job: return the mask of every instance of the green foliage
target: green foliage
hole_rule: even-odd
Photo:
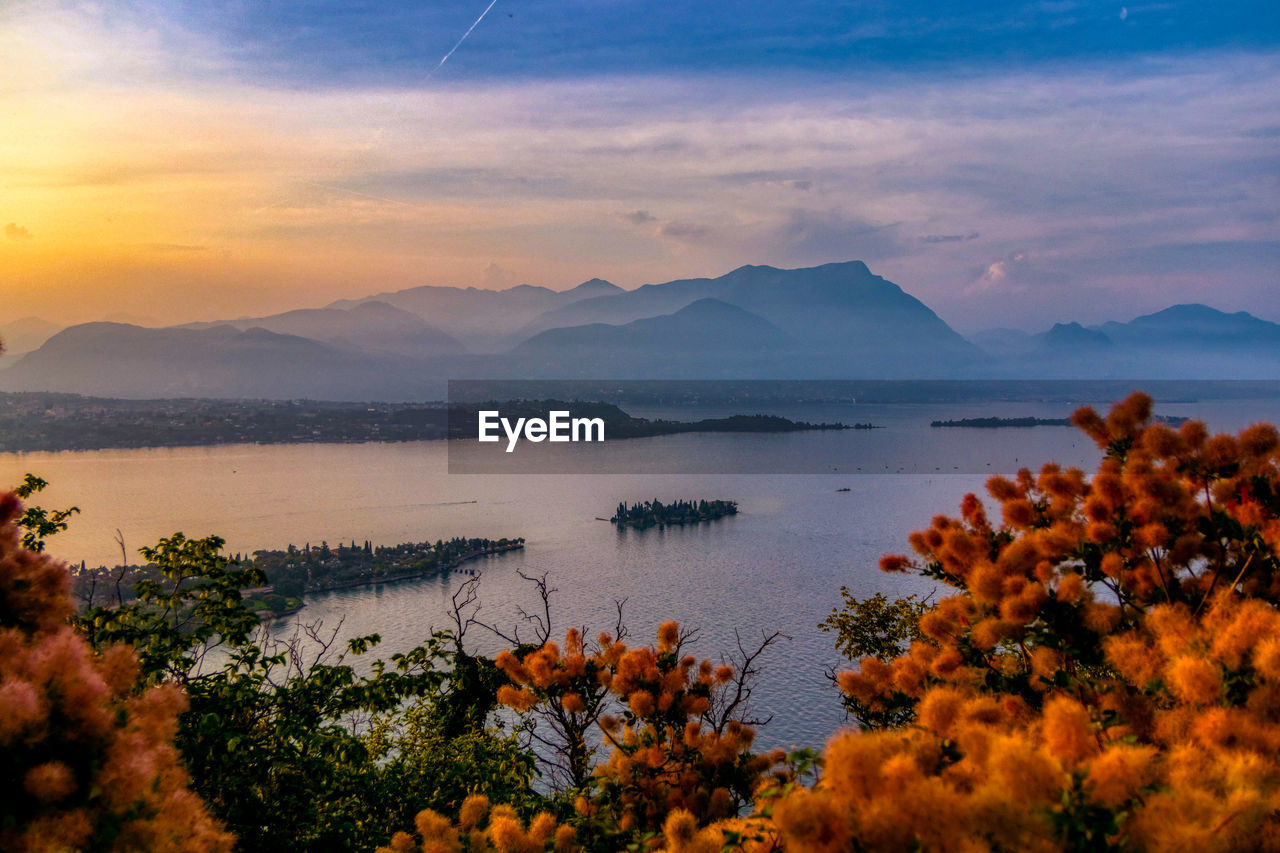
[[[532,812],[542,800],[532,793],[537,770],[535,756],[523,747],[515,733],[507,733],[476,727],[457,733],[450,732],[449,715],[436,697],[425,697],[404,708],[377,718],[362,741],[376,764],[367,781],[381,792],[379,798],[386,806],[389,817],[380,827],[408,826],[423,807],[455,815],[466,797],[479,791],[494,801],[511,805],[524,812]]]
[[[178,533],[160,541],[156,547],[139,549],[144,558],[155,565],[161,579],[139,578],[135,586],[136,602],[122,607],[91,607],[78,618],[81,629],[95,645],[101,647],[118,643],[132,646],[137,653],[144,681],[175,680],[186,685],[195,679],[198,665],[218,645],[238,649],[248,647],[261,622],[240,597],[240,589],[263,584],[262,572],[252,569],[242,569],[220,553],[224,541],[217,537],[191,540]]]
[[[46,510],[37,506],[27,506],[22,517],[17,520],[18,527],[23,528],[22,545],[29,550],[39,552],[44,550],[44,542],[47,537],[66,530],[71,516],[79,512],[79,508],[74,506],[64,510]],[[19,498],[25,501],[48,486],[47,481],[28,472],[22,483],[13,489],[13,493]]]
[[[136,601],[117,608],[91,608],[79,617],[79,626],[97,647],[125,643],[137,649],[144,683],[177,682],[187,694],[190,708],[180,717],[177,744],[192,778],[192,787],[237,837],[240,851],[364,849],[386,840],[383,833],[426,803],[457,800],[458,793],[492,784],[511,797],[528,790],[532,759],[517,753],[511,739],[484,730],[485,710],[494,704],[482,660],[464,654],[451,633],[435,633],[423,646],[357,670],[347,660],[373,650],[381,639],[376,635],[352,639],[343,650],[336,646],[337,628],[325,635],[312,625],[285,643],[269,642],[240,591],[263,584],[261,570],[241,567],[221,554],[221,538],[189,539],[177,533],[140,553],[158,569],[160,580],[139,580]]]
[[[833,610],[830,616],[819,626],[824,632],[835,634],[835,648],[847,658],[855,662],[869,656],[886,661],[896,657],[913,641],[922,638],[919,626],[920,617],[931,608],[928,602],[912,595],[890,601],[884,593],[878,593],[864,600],[857,600],[846,586],[840,590],[843,601],[842,607]]]
[[[891,601],[882,592],[860,601],[846,587],[841,587],[842,607],[833,610],[830,616],[818,626],[825,632],[835,634],[835,648],[855,664],[866,658],[887,661],[899,656],[913,641],[924,638],[919,627],[920,618],[932,607],[928,602],[913,595]],[[907,723],[914,715],[914,702],[902,694],[888,695],[875,709],[849,694],[842,694],[842,702],[847,713],[864,729],[892,728]]]

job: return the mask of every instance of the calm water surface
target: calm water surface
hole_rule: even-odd
[[[694,652],[715,658],[732,650],[736,631],[747,641],[778,629],[792,638],[767,656],[755,698],[757,710],[776,719],[760,733],[762,746],[820,745],[843,720],[838,700],[824,673],[841,662],[817,624],[838,604],[841,585],[858,594],[928,592],[933,586],[914,578],[883,574],[875,567],[882,553],[906,551],[906,536],[940,512],[954,513],[964,493],[980,489],[989,474],[1051,459],[1091,467],[1099,452],[1075,430],[1064,428],[981,430],[930,429],[929,420],[989,415],[1062,417],[1071,407],[1036,404],[985,404],[976,406],[883,406],[784,412],[811,420],[873,421],[887,428],[872,432],[807,433],[787,436],[683,435],[616,443],[619,453],[657,453],[697,471],[699,461],[718,454],[801,453],[809,462],[855,458],[866,462],[862,474],[847,467],[830,474],[449,475],[445,443],[255,446],[0,455],[0,477],[11,483],[30,470],[53,483],[40,502],[47,506],[79,505],[83,513],[50,546],[59,557],[96,564],[119,562],[118,528],[131,552],[179,529],[189,536],[221,535],[231,552],[356,540],[385,544],[461,536],[526,537],[527,549],[466,565],[482,574],[480,618],[510,628],[520,623],[519,608],[537,603],[531,587],[518,574],[549,575],[556,634],[576,625],[593,634],[614,625],[614,600],[626,599],[625,614],[635,640],[648,640],[657,624],[670,618],[701,629]],[[379,632],[384,654],[409,648],[448,623],[448,600],[469,575],[457,574],[311,596],[302,612],[273,626],[276,633],[291,634],[296,620],[336,625],[348,636]],[[619,501],[677,497],[737,499],[741,514],[697,527],[620,532],[604,521]],[[1236,429],[1255,420],[1280,420],[1280,401],[1223,402],[1163,407],[1162,413],[1203,417],[1216,429]],[[499,645],[474,629],[467,639],[480,650],[495,652]]]

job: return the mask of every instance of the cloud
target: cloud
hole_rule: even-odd
[[[16,126],[41,130],[25,138],[67,140],[57,150],[19,137],[7,152],[6,201],[36,226],[58,260],[16,271],[35,285],[68,282],[139,311],[206,311],[209,293],[227,293],[235,282],[272,281],[245,297],[277,300],[262,311],[402,286],[485,283],[494,257],[532,283],[565,286],[597,275],[627,285],[724,272],[746,262],[790,266],[860,258],[951,319],[1018,311],[1030,294],[1052,291],[1060,305],[1033,308],[1071,316],[1077,307],[1135,314],[1176,284],[1185,293],[1198,285],[1215,299],[1258,294],[1260,312],[1280,313],[1266,246],[1278,229],[1275,138],[1280,126],[1280,55],[1261,53],[1180,54],[1157,61],[1090,62],[944,76],[867,71],[856,76],[746,68],[705,76],[612,68],[607,75],[466,77],[508,27],[529,25],[525,14],[489,17],[429,87],[411,79],[283,86],[270,75],[221,75],[215,59],[237,62],[257,47],[192,59],[205,84],[189,86],[169,35],[135,31],[126,44],[147,48],[127,75],[97,74],[118,51],[106,27],[94,53],[75,50],[83,40],[57,41],[44,59],[47,80],[0,81],[0,106]],[[228,253],[154,252],[140,258],[137,247],[206,244]],[[194,282],[191,292],[135,287],[137,280]],[[59,222],[57,244],[40,222]]]
[[[795,208],[787,211],[784,220],[776,227],[774,239],[794,262],[805,264],[844,260],[881,260],[903,254],[904,246],[899,236],[899,223],[874,223],[840,208],[826,209]]]
[[[190,253],[204,252],[209,250],[209,246],[205,245],[173,243],[153,243],[144,244],[145,248],[155,252]]]
[[[641,226],[656,223],[659,219],[645,210],[637,210],[623,215],[624,220],[636,226]]]
[[[971,279],[962,290],[969,297],[989,297],[1003,299],[1012,295],[1028,300],[1033,292],[1036,300],[1047,300],[1049,305],[1056,301],[1065,306],[1073,291],[1090,288],[1062,269],[1063,258],[1024,251],[1014,251],[971,272]],[[1063,310],[1063,314],[1069,316],[1075,313],[1079,306],[1074,306],[1069,310]]]
[[[498,290],[510,288],[518,283],[518,275],[493,261],[485,268],[482,280],[484,288]]]
[[[22,240],[29,239],[31,235],[28,229],[13,222],[9,222],[4,226],[3,230],[6,237],[11,240]]]
[[[672,221],[664,224],[659,231],[661,236],[687,242],[701,242],[708,238],[714,232],[709,227],[691,222]]]
[[[1028,255],[1024,252],[1014,252],[1000,259],[987,264],[965,288],[965,292],[971,294],[987,293],[992,291],[1019,292],[1025,288],[1021,281],[1024,271],[1028,265]]]

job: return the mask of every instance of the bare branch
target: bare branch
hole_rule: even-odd
[[[752,716],[750,701],[755,680],[759,674],[758,661],[767,649],[783,640],[791,641],[791,637],[778,631],[767,635],[762,630],[760,643],[750,650],[744,645],[741,636],[735,630],[736,654],[725,661],[735,667],[735,678],[712,693],[710,709],[703,715],[703,720],[718,734],[722,733],[731,721],[755,727],[767,725],[773,717],[760,718]]]
[[[624,621],[623,611],[628,598],[614,600],[617,617],[614,632],[614,638],[616,642],[621,642],[627,637],[629,633]]]
[[[517,647],[521,645],[518,627],[509,635],[495,625],[484,622],[476,618],[479,611],[479,600],[478,587],[482,575],[478,574],[464,583],[452,596],[452,615],[456,629],[456,640],[459,650],[467,627],[474,625],[496,636],[513,647]],[[472,612],[464,617],[464,609],[472,606]]]
[[[121,530],[117,527],[115,539],[121,550],[122,557],[121,564],[115,577],[115,587],[117,602],[117,607],[123,606],[122,590],[121,585],[128,567],[128,562],[127,551],[124,538]]]
[[[522,619],[535,625],[535,634],[540,645],[545,644],[550,638],[552,630],[550,603],[550,596],[557,590],[548,586],[546,572],[538,577],[533,577],[518,570],[518,573],[521,578],[534,584],[542,604],[542,615],[530,614],[521,607],[518,612]]]
[[[482,575],[478,574],[465,581],[451,597],[451,613],[455,626],[455,636],[456,642],[460,647],[468,625],[476,624],[474,618],[479,609],[478,598],[478,588]],[[464,615],[466,608],[471,608],[471,612]]]

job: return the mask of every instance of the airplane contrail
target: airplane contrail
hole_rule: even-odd
[[[300,183],[335,192],[344,193],[354,196],[419,209],[426,209],[424,205],[417,204],[397,199],[380,196],[329,184],[322,183],[310,180],[301,180]]]
[[[301,183],[331,191],[413,208],[425,209],[425,206],[404,201],[365,193],[341,187],[309,180],[302,180]],[[448,60],[471,34],[497,3],[497,0],[491,0],[487,7],[464,33],[450,50],[443,56],[438,65],[429,72],[424,79],[430,79]],[[251,213],[256,214],[269,209],[283,205],[286,201],[281,201],[255,209]],[[379,127],[375,135],[375,142],[381,137],[384,128]]]
[[[466,31],[452,48],[446,53],[437,66],[428,73],[426,79],[428,79],[436,73],[447,61],[450,58],[496,4],[497,0],[492,0],[472,25]]]

